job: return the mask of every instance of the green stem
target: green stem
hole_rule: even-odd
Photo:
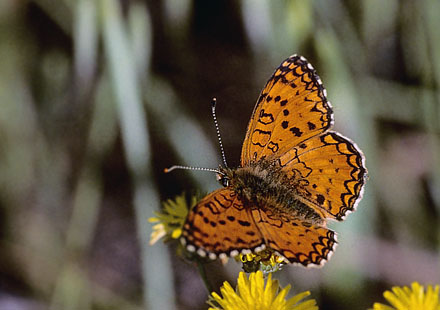
[[[213,293],[213,289],[209,282],[207,278],[206,272],[204,266],[204,265],[201,261],[197,259],[198,260],[196,260],[199,273],[204,283],[207,290],[209,295],[212,291]]]

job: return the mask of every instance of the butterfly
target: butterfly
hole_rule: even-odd
[[[329,259],[337,243],[335,232],[326,227],[328,220],[342,221],[347,214],[355,209],[362,197],[367,173],[364,155],[354,142],[335,131],[331,131],[334,121],[332,108],[321,80],[312,66],[303,56],[293,55],[282,62],[269,79],[261,93],[253,111],[242,147],[240,166],[236,168],[220,167],[218,171],[219,181],[224,187],[211,192],[191,209],[183,227],[181,240],[188,251],[213,259],[261,251],[269,247],[287,262],[304,265],[321,265]]]

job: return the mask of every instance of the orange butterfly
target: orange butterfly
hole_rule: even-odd
[[[333,111],[321,81],[311,64],[302,56],[293,55],[284,61],[276,70],[261,93],[253,112],[243,144],[240,167],[233,169],[221,166],[217,171],[219,179],[224,186],[206,196],[191,210],[183,227],[182,242],[188,250],[213,259],[260,251],[268,247],[272,249],[290,263],[321,265],[329,258],[336,244],[335,232],[325,227],[327,219],[343,220],[345,215],[354,209],[361,199],[366,177],[365,158],[355,143],[336,132],[329,131],[333,124]]]

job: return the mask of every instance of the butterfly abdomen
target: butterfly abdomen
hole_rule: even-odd
[[[263,209],[270,209],[275,213],[278,211],[283,212],[287,212],[302,220],[308,221],[314,224],[319,224],[323,223],[323,218],[313,209],[297,199],[298,195],[293,185],[286,181],[287,177],[283,171],[277,167],[269,164],[263,160],[248,166],[231,170],[231,185],[236,193],[245,201],[247,205]]]

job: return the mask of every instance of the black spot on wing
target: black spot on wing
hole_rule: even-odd
[[[290,130],[295,136],[300,137],[301,137],[303,133],[300,129],[296,127],[292,127],[291,129],[290,127]]]
[[[317,202],[321,205],[323,204],[325,199],[323,195],[319,194],[315,197],[317,197]]]
[[[252,224],[250,222],[246,221],[238,220],[238,222],[241,226],[245,226],[248,227]]]

